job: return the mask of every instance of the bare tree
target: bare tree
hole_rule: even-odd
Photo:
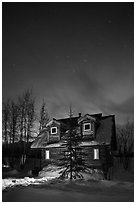
[[[23,100],[20,96],[18,100],[19,102],[19,122],[18,120],[19,124],[19,129],[20,139],[21,143],[23,141],[24,131],[24,124],[25,112],[25,108]]]
[[[33,136],[33,126],[35,119],[35,107],[34,109],[35,102],[34,98],[32,96],[32,91],[28,90],[24,92],[23,96],[19,98],[19,125],[20,137],[20,141],[23,141],[24,143],[23,153],[22,158],[22,164],[24,165],[27,154],[27,147],[30,140]]]
[[[13,143],[14,144],[16,138],[17,130],[18,126],[17,128],[18,118],[18,105],[13,102],[15,101],[11,101],[10,106],[10,143]]]
[[[2,122],[3,136],[3,141],[6,143],[8,143],[9,139],[9,127],[10,113],[10,100],[8,99],[4,104],[3,102],[2,115]]]
[[[49,115],[46,107],[46,103],[44,101],[43,99],[43,101],[40,112],[40,118],[39,122],[40,126],[39,127],[39,132],[42,131],[48,122],[49,120]]]
[[[34,107],[35,103],[34,99],[31,99],[28,105],[27,116],[28,117],[27,122],[27,137],[26,138],[27,144],[32,137],[33,137],[32,132],[33,134],[33,127],[35,119],[35,108]]]
[[[18,127],[17,128],[18,122],[18,105],[13,102],[15,101],[11,100],[9,106],[9,128],[10,142],[11,146],[10,144],[10,156],[12,159],[10,163],[11,166],[13,166],[14,162],[14,156],[15,158],[14,151],[14,144],[15,142],[18,138],[17,139],[18,135],[17,133]]]
[[[117,129],[117,134],[118,144],[118,148],[120,155],[123,159],[122,161],[123,161],[124,168],[127,169],[129,165],[129,158],[132,153],[133,153],[134,143],[134,124],[129,122],[129,120],[125,125],[121,126],[118,126]]]
[[[25,91],[22,97],[19,97],[19,125],[20,137],[20,141],[24,141],[29,142],[30,137],[31,137],[33,125],[35,118],[35,107],[34,109],[35,102],[34,98],[32,96],[32,91],[28,90],[26,91]]]

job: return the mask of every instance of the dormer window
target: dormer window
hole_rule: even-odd
[[[57,134],[57,127],[51,127],[51,134]]]
[[[84,126],[84,131],[88,131],[91,130],[91,123],[85,123]]]

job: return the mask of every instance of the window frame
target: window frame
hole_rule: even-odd
[[[58,127],[51,127],[51,134],[57,134],[57,128]],[[52,132],[52,128],[53,130],[55,128],[56,130],[56,132]]]
[[[86,131],[92,131],[92,126],[90,122],[86,123],[84,123],[83,126],[83,130]],[[85,126],[88,125],[91,127],[89,129],[85,129]]]

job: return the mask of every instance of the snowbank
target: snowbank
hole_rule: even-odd
[[[48,165],[48,166],[43,168],[39,173],[39,177],[48,177],[52,179],[53,178],[58,178],[60,176],[59,172],[63,169],[55,165]]]
[[[59,167],[54,165],[48,165],[48,166],[43,168],[43,170],[39,172],[39,174],[38,178],[34,178],[26,177],[20,179],[12,178],[7,178],[2,180],[2,188],[3,190],[7,188],[8,187],[19,186],[17,185],[27,186],[31,184],[35,184],[36,185],[47,182],[50,180],[57,178],[60,176],[59,172],[63,169]],[[17,175],[17,171],[16,170],[12,170],[12,176],[16,176]]]
[[[51,178],[56,178],[60,177],[60,173],[58,173],[64,169],[64,168],[54,165],[51,164],[49,165],[46,167],[45,167],[40,171],[38,176],[41,177],[47,177],[53,179]],[[101,170],[94,169],[92,170],[93,169],[88,169],[88,173],[82,173],[83,177],[83,180],[103,180],[103,174]]]
[[[52,177],[44,177],[35,179],[35,178],[26,177],[22,179],[15,179],[11,178],[3,179],[2,182],[2,190],[6,189],[8,187],[12,187],[21,185],[22,186],[27,186],[31,184],[35,184],[36,185],[47,182],[48,181],[52,179]]]
[[[2,164],[2,167],[5,168],[9,168],[11,166],[9,164],[5,165],[6,164]]]

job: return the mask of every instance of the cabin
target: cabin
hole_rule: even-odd
[[[105,172],[108,172],[111,167],[112,169],[113,163],[113,157],[112,155],[114,151],[116,151],[117,146],[116,141],[115,115],[102,116],[102,113],[94,114],[86,114],[82,116],[80,112],[77,117],[57,119],[53,118],[39,134],[33,142],[31,146],[32,149],[38,149],[41,151],[42,159],[43,160],[56,164],[59,164],[59,160],[65,147],[65,142],[64,144],[63,136],[67,133],[69,125],[70,119],[72,122],[72,126],[74,126],[80,135],[82,139],[81,146],[85,156],[84,160],[88,167],[92,169],[101,169]]]

